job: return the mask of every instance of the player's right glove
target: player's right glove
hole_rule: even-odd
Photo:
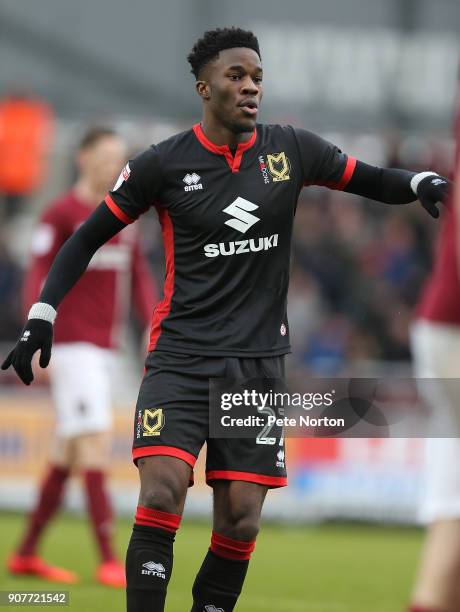
[[[439,202],[444,202],[451,185],[449,180],[433,172],[423,172],[413,176],[411,183],[411,187],[413,191],[417,196],[422,205],[433,218],[439,218],[439,211],[436,205]]]
[[[35,353],[40,349],[40,356],[39,363],[42,368],[46,368],[50,362],[53,336],[53,323],[57,312],[48,304],[38,303],[33,305],[29,314],[29,318],[16,345],[7,357],[1,366],[1,370],[6,370],[12,365],[17,374],[24,384],[30,385],[34,378],[32,370],[32,359]]]

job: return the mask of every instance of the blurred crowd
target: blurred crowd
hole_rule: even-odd
[[[297,215],[289,308],[294,357],[296,363],[318,373],[333,375],[341,371],[348,361],[371,360],[402,361],[410,359],[408,329],[412,312],[424,278],[429,268],[433,238],[429,218],[424,218],[414,206],[405,209],[387,206],[335,192],[318,191],[318,193],[306,193],[300,202]]]
[[[332,376],[342,371],[347,363],[367,360],[404,361],[410,359],[408,327],[419,292],[430,267],[437,224],[416,204],[405,206],[390,206],[322,188],[311,187],[302,191],[296,215],[288,311],[293,351],[291,365],[320,374]],[[40,185],[29,186],[25,195],[32,205],[25,211],[23,202],[0,193],[2,228],[0,232],[0,343],[15,340],[22,326],[21,291],[22,266],[8,250],[5,233],[8,229],[8,219],[15,214],[14,203],[26,214],[38,215],[33,206],[34,190]],[[418,146],[407,147],[407,141],[392,134],[390,138],[378,138],[385,157],[378,162],[383,166],[407,168],[413,170],[432,169],[444,175],[449,174],[450,158],[448,143],[442,140],[418,141]],[[161,235],[154,211],[143,218],[142,227],[146,251],[159,286],[163,286],[164,262]],[[363,152],[362,159],[373,162]],[[0,159],[3,153],[0,133]]]

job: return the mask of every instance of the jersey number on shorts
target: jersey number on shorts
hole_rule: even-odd
[[[273,427],[273,424],[267,423],[262,429],[259,433],[256,438],[256,444],[265,445],[276,445],[276,437],[269,437],[269,434]],[[258,410],[260,413],[268,415],[276,419],[275,411],[270,407],[266,407],[264,408],[259,408]]]

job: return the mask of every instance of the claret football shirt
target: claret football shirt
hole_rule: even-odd
[[[421,294],[416,312],[417,318],[425,319],[430,321],[458,326],[460,322],[460,279],[457,249],[459,225],[458,215],[455,209],[455,190],[451,189],[449,196],[446,202],[440,230],[438,236],[433,267]],[[455,130],[456,143],[455,166],[456,172],[460,165],[460,104],[456,111]]]
[[[106,203],[115,215],[128,224],[154,205],[157,210],[162,229],[166,261],[164,297],[154,312],[149,349],[202,355],[256,357],[281,355],[290,352],[289,329],[286,312],[292,230],[298,196],[304,185],[322,185],[343,190],[352,176],[356,161],[344,154],[335,146],[310,132],[286,126],[258,124],[249,140],[232,151],[227,145],[218,146],[209,141],[198,124],[192,128],[151,147],[127,164],[114,188],[106,197]]]
[[[156,290],[149,273],[148,263],[142,253],[137,228],[133,227],[115,236],[98,250],[92,259],[86,272],[77,284],[66,295],[59,307],[59,314],[54,325],[54,344],[84,342],[104,348],[117,348],[121,340],[121,333],[129,312],[131,296],[141,324],[147,326],[150,320],[152,309],[157,297]],[[24,278],[23,296],[25,314],[39,297],[41,289],[56,255],[67,240],[93,212],[94,207],[80,199],[73,189],[61,196],[44,209],[32,236],[30,262]]]

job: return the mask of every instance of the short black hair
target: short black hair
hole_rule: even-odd
[[[252,49],[261,57],[258,40],[253,32],[234,27],[229,28],[219,28],[212,30],[206,31],[202,37],[196,42],[187,58],[192,68],[191,71],[197,79],[203,67],[215,58],[222,50],[230,48],[243,47]]]
[[[107,126],[91,126],[85,131],[83,135],[80,139],[78,146],[78,150],[81,151],[90,148],[103,138],[108,137],[114,137],[118,135],[115,129],[111,127]]]

